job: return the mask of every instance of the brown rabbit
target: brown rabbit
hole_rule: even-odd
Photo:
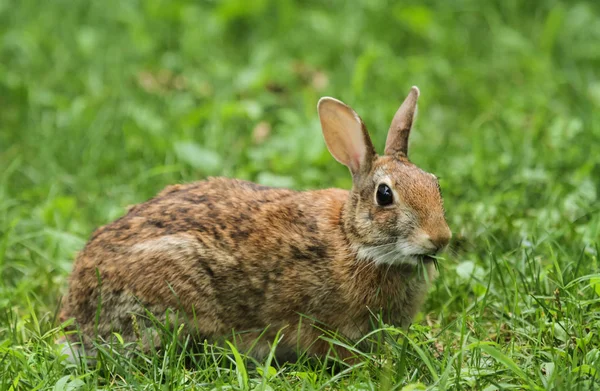
[[[125,216],[95,232],[76,260],[62,315],[64,319],[73,317],[83,335],[84,346],[91,350],[91,341],[97,336],[108,339],[115,330],[127,341],[141,340],[144,345],[160,343],[147,318],[148,312],[161,322],[167,321],[167,311],[184,313],[183,333],[201,340],[216,341],[235,332],[238,349],[244,350],[255,344],[251,354],[259,357],[266,354],[277,332],[283,329],[278,351],[286,354],[299,349],[313,355],[326,355],[331,345],[320,337],[326,329],[356,341],[370,330],[373,313],[382,313],[384,322],[407,327],[423,301],[430,280],[416,270],[424,269],[431,278],[435,272],[431,256],[443,249],[451,238],[436,177],[415,166],[407,158],[408,137],[414,121],[419,90],[414,86],[394,117],[387,138],[384,157],[377,155],[362,120],[352,109],[340,101],[325,96],[318,102],[318,111],[326,144],[333,157],[350,169],[353,179],[352,190],[330,189],[301,192],[267,187],[240,180],[220,178],[166,188],[156,197],[131,209]],[[351,353],[341,350],[342,358]]]

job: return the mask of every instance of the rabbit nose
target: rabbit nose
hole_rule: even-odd
[[[437,253],[444,249],[448,244],[451,238],[451,234],[448,228],[448,230],[437,233],[433,235],[429,235],[428,239],[430,243],[433,248],[435,253]]]

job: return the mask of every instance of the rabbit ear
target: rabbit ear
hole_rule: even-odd
[[[420,94],[419,89],[413,85],[407,97],[397,111],[393,119],[388,132],[385,149],[385,155],[394,155],[399,154],[407,157],[408,141],[409,135],[416,115],[417,107],[417,101]]]
[[[360,118],[354,110],[342,102],[330,97],[322,97],[318,103],[318,111],[323,133],[327,147],[335,159],[349,168],[353,176],[361,172],[369,172],[371,164],[376,154],[368,133],[365,126]]]

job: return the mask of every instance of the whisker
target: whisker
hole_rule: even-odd
[[[369,268],[373,269],[374,268],[377,266],[376,263],[372,262],[364,261],[366,262],[361,262],[364,264],[358,267],[353,274],[353,277],[356,278],[363,272],[365,271]]]

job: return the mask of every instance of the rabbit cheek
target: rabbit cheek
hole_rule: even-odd
[[[390,238],[404,237],[402,217],[398,215],[396,208],[390,208],[386,209],[378,208],[375,214],[376,218],[373,223],[374,229],[379,232],[380,240],[388,242]]]

